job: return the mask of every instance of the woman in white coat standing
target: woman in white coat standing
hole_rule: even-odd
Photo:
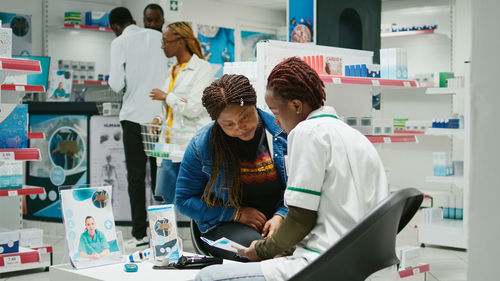
[[[284,199],[289,211],[276,233],[264,240],[253,241],[251,246],[238,252],[252,261],[262,261],[237,265],[228,264],[208,267],[200,271],[195,280],[287,280],[311,263],[335,243],[347,232],[351,229],[380,201],[388,195],[384,168],[376,150],[366,137],[340,120],[332,107],[323,105],[326,98],[323,83],[316,72],[299,58],[289,58],[276,66],[269,76],[265,100],[275,117],[275,121],[288,135],[288,157],[286,164],[288,178]],[[330,278],[335,279],[335,272]]]
[[[214,79],[214,69],[205,59],[202,53],[200,44],[188,23],[184,22],[176,22],[168,25],[162,37],[162,49],[168,58],[177,57],[177,62],[171,69],[162,88],[151,90],[150,97],[154,100],[163,101],[163,112],[161,116],[155,117],[151,124],[160,125],[166,129],[161,132],[160,142],[175,144],[175,152],[167,159],[158,159],[157,178],[155,192],[155,198],[162,198],[163,203],[169,204],[173,203],[175,194],[175,186],[182,157],[182,153],[197,130],[211,121],[202,103],[201,98],[204,90]]]

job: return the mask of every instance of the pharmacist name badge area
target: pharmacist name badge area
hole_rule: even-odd
[[[123,260],[117,241],[114,218],[111,205],[112,191],[111,186],[101,186],[97,187],[69,189],[60,190],[63,219],[70,260],[72,264],[75,268],[84,268],[120,262]]]
[[[30,131],[45,133],[46,138],[30,140],[30,147],[36,148],[40,149],[41,161],[28,163],[28,172],[26,180],[28,185],[40,186],[45,188],[46,194],[32,195],[26,197],[26,210],[25,215],[30,218],[34,218],[44,220],[46,219],[61,218],[61,209],[58,191],[58,187],[62,185],[80,185],[87,184],[87,172],[88,168],[87,161],[87,140],[88,117],[84,115],[44,115],[30,114]]]

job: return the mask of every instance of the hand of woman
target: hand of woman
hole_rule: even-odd
[[[270,236],[274,233],[276,232],[280,225],[283,220],[283,217],[279,215],[275,214],[271,219],[266,222],[262,231],[262,237],[266,238]]]
[[[245,257],[246,257],[251,261],[260,261],[261,259],[257,254],[255,248],[255,244],[260,240],[254,240],[248,248],[244,250],[238,250],[237,254],[240,256]]]
[[[251,207],[241,207],[240,210],[240,214],[238,220],[237,218],[237,222],[247,225],[255,229],[256,231],[261,232],[262,228],[263,228],[265,223],[266,223],[266,218],[264,214],[256,209]]]
[[[167,94],[159,89],[155,88],[150,92],[149,97],[153,99],[154,100],[158,100],[162,101],[166,100],[166,98]]]

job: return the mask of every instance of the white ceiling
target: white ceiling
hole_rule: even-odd
[[[223,2],[229,4],[243,5],[262,8],[264,7],[269,9],[286,11],[286,8],[287,0],[218,0],[216,1]]]

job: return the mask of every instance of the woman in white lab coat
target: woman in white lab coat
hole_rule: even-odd
[[[326,98],[323,83],[316,72],[299,58],[289,58],[276,66],[269,76],[266,95],[266,102],[275,116],[275,121],[288,134],[288,157],[286,164],[288,175],[287,186],[284,199],[290,210],[277,232],[265,240],[254,241],[248,249],[240,251],[240,255],[246,256],[249,260],[262,262],[239,265],[233,270],[232,265],[221,265],[204,268],[197,276],[196,280],[222,280],[226,278],[234,278],[238,280],[287,280],[308,265],[334,244],[380,201],[387,196],[387,185],[383,166],[376,150],[366,137],[340,120],[332,107],[323,105]]]

